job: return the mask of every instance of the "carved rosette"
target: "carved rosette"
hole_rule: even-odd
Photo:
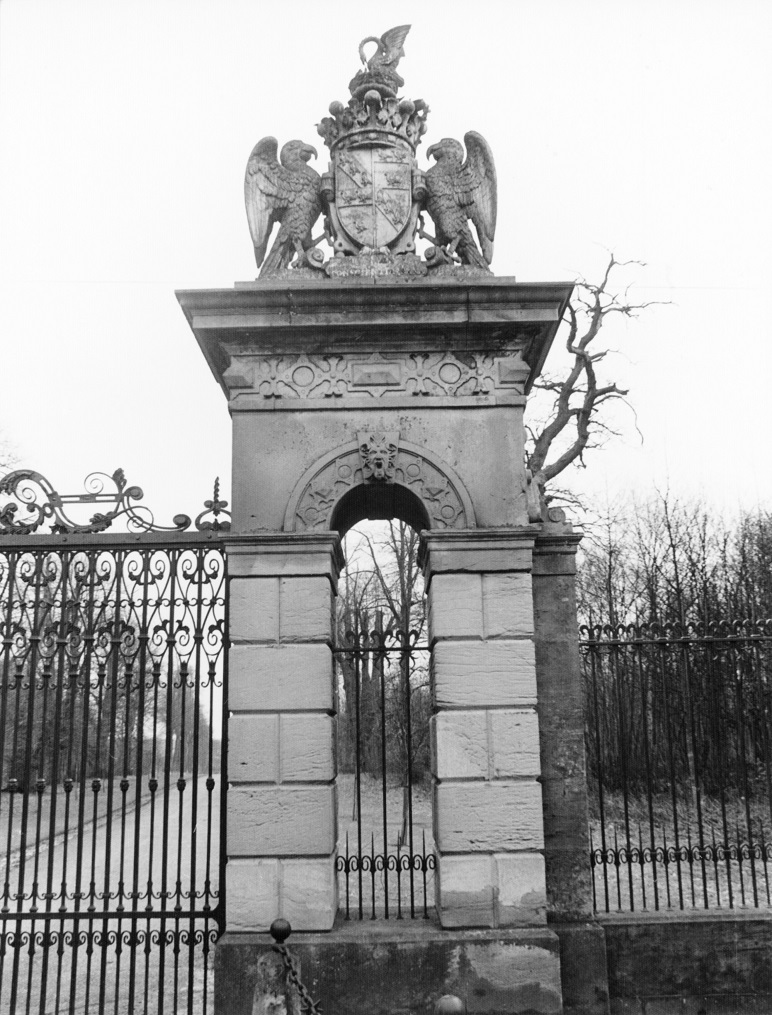
[[[223,377],[231,389],[247,389],[255,391],[267,399],[332,398],[357,395],[379,398],[393,394],[429,397],[487,396],[500,391],[522,393],[530,369],[519,354],[496,354],[411,353],[400,356],[385,356],[377,352],[365,357],[335,355],[321,356],[296,355],[261,357],[243,353],[236,347],[230,347],[231,364]]]
[[[416,450],[398,446],[393,467],[393,483],[405,486],[423,502],[433,529],[462,529],[474,526],[474,521],[471,517],[471,505],[467,506],[468,497],[464,497],[453,481],[436,465]],[[376,480],[374,476],[366,477],[361,442],[324,464],[302,490],[291,518],[285,519],[285,527],[299,531],[328,529],[335,505],[346,492],[356,486]]]

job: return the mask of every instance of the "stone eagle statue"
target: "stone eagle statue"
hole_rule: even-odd
[[[321,176],[307,164],[310,158],[318,156],[315,149],[299,140],[290,140],[281,148],[280,163],[277,159],[278,141],[273,137],[265,137],[256,144],[248,160],[245,177],[245,203],[257,266],[263,265],[260,275],[269,275],[288,267],[295,253],[302,260],[305,251],[312,246],[312,229],[322,211],[320,191]],[[273,226],[277,222],[281,224],[267,259],[265,254]]]
[[[428,148],[427,154],[434,157],[436,161],[425,174],[426,208],[435,225],[437,243],[447,247],[450,254],[456,253],[463,263],[487,270],[492,258],[497,212],[497,192],[495,166],[489,145],[479,133],[471,131],[464,135],[468,155],[464,162],[464,148],[457,140],[445,138]],[[468,223],[470,219],[475,225],[480,247],[476,245]]]

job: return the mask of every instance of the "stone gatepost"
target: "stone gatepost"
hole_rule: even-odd
[[[438,914],[443,927],[505,927],[546,922],[546,895],[539,748],[531,563],[536,525],[462,532],[424,533],[423,551],[428,598],[434,709],[433,726],[435,770],[435,839],[439,855]]]
[[[262,137],[251,151],[245,177],[247,219],[261,278],[231,289],[177,294],[233,417],[233,529],[229,539],[229,712],[225,932],[215,952],[215,1008],[224,1015],[254,1014],[259,956],[272,946],[265,933],[275,918],[289,919],[305,983],[329,1013],[425,1011],[443,994],[458,994],[475,1013],[562,1011],[561,942],[572,963],[592,936],[587,905],[586,809],[571,567],[576,538],[545,523],[524,466],[524,406],[566,309],[571,284],[524,284],[490,274],[498,197],[491,147],[475,130],[428,145],[426,168],[418,161],[429,110],[426,101],[399,95],[404,83],[396,70],[410,26],[402,25],[360,44],[361,66],[350,81],[348,102],[332,101],[317,127],[331,158],[322,175],[308,164],[318,151],[305,141]],[[333,604],[341,562],[340,537],[360,520],[396,518],[420,530],[429,604],[436,913],[425,919],[344,924],[337,911]],[[555,933],[548,921],[556,919],[590,934]],[[580,989],[564,980],[565,996],[584,1004]]]
[[[334,597],[342,558],[337,534],[233,535],[228,546],[230,642],[228,700],[229,713],[227,828],[228,870],[228,926],[232,931],[267,929],[278,915],[294,926],[310,930],[330,930],[337,912],[337,890],[335,870],[336,821],[332,719],[333,711],[332,618]]]
[[[177,294],[196,337],[229,402],[233,423],[233,529],[229,538],[230,632],[226,933],[217,946],[216,1004],[231,1015],[251,1012],[254,967],[273,918],[289,918],[314,991],[329,1009],[357,1010],[363,975],[375,977],[384,953],[397,964],[367,1001],[388,1011],[397,985],[405,1005],[415,1007],[426,994],[478,992],[480,1010],[560,1010],[559,941],[546,922],[546,899],[532,581],[533,552],[541,530],[523,462],[524,404],[563,313],[571,286],[518,284],[512,278],[490,278],[462,281],[345,280],[296,284],[283,280]],[[361,519],[397,516],[421,530],[429,600],[434,706],[433,761],[438,921],[393,921],[373,929],[336,922],[334,716],[331,612],[340,562],[339,535]]]

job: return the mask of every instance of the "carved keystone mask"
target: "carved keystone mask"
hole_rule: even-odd
[[[360,432],[358,435],[359,451],[362,464],[363,478],[365,482],[374,482],[393,483],[398,450],[399,436],[398,430],[390,432]]]

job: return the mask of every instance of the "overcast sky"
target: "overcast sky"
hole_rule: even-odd
[[[607,333],[618,354],[608,360],[607,373],[630,388],[643,446],[628,413],[617,417],[627,436],[590,457],[575,489],[602,497],[666,487],[689,496],[700,493],[724,511],[772,505],[771,349],[768,299],[772,270],[772,114],[772,4],[765,0],[679,2],[570,0],[387,3],[235,0],[0,0],[0,427],[25,466],[38,468],[63,492],[76,492],[89,471],[123,468],[164,522],[179,510],[195,514],[217,474],[230,486],[230,423],[225,403],[175,299],[174,289],[225,287],[256,274],[243,204],[243,174],[248,154],[261,136],[304,139],[321,151],[316,169],[325,170],[327,152],[314,128],[333,99],[347,100],[347,83],[358,67],[358,41],[401,23],[412,23],[400,69],[407,97],[425,99],[432,108],[418,162],[426,168],[426,148],[439,138],[479,130],[492,146],[499,178],[499,215],[493,271],[523,281],[558,281],[599,275],[608,250],[648,263],[636,273],[639,300],[673,301]]]

